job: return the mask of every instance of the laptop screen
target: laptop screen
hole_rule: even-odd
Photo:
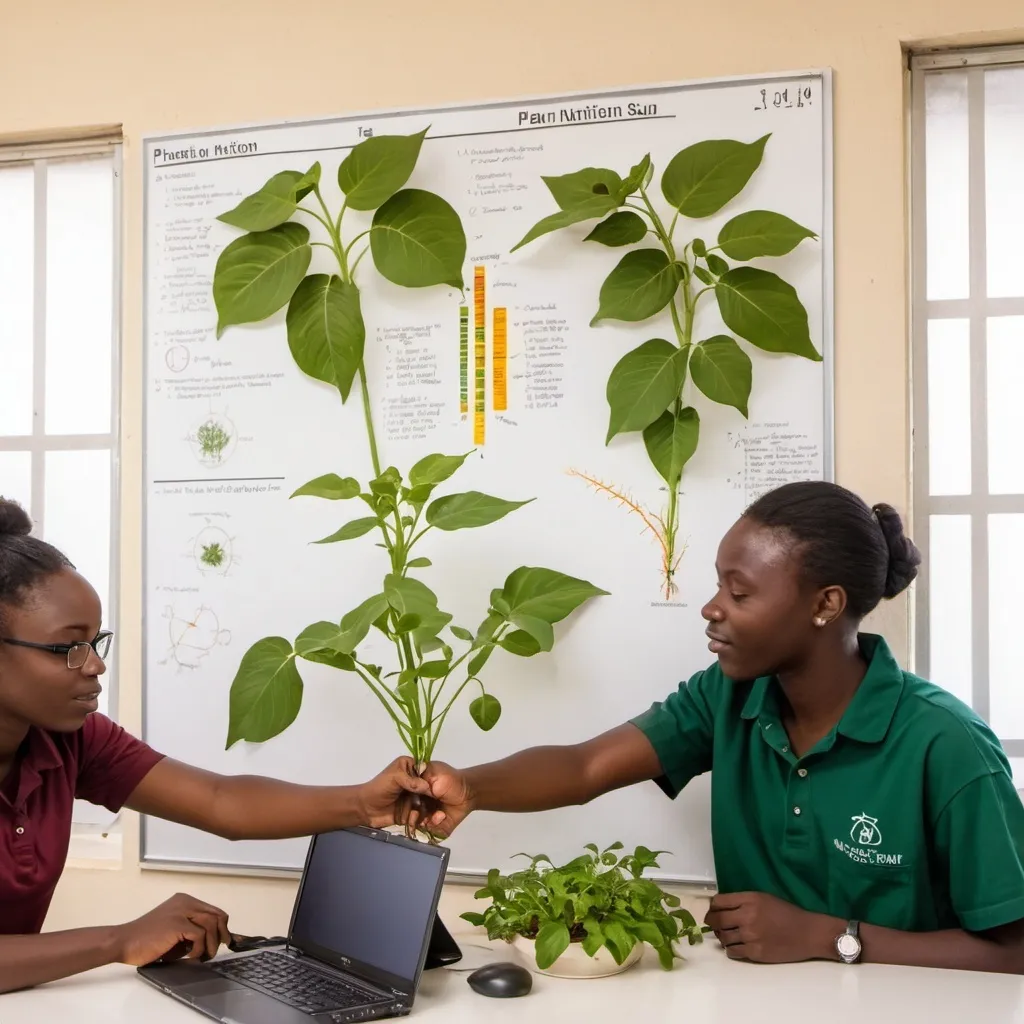
[[[385,840],[356,831],[342,830],[317,836],[310,851],[293,920],[291,942],[300,947],[313,947],[370,966],[413,985],[428,937],[432,928],[437,896],[447,863],[440,849],[403,841]]]

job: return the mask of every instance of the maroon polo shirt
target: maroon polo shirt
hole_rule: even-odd
[[[94,712],[79,731],[67,734],[31,729],[8,776],[0,784],[0,934],[28,934],[40,932],[66,860],[71,832],[73,803],[77,797],[117,812],[136,787],[162,756],[103,715]]]

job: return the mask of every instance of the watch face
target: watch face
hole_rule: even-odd
[[[857,938],[849,934],[843,934],[837,940],[837,949],[840,955],[844,957],[855,957],[859,952],[860,948],[860,944]]]

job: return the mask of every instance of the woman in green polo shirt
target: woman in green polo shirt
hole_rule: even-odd
[[[463,772],[434,761],[425,772],[440,808],[430,813],[430,826],[446,835],[472,810],[536,811],[586,802],[614,789],[652,779],[672,798],[696,775],[713,770],[712,831],[719,891],[706,918],[731,958],[765,962],[829,959],[1024,973],[1024,812],[1003,750],[985,723],[951,694],[899,668],[882,637],[859,632],[860,621],[882,601],[901,593],[916,576],[920,557],[890,505],[869,506],[834,483],[809,482],[783,486],[756,501],[722,539],[717,558],[718,590],[703,609],[710,649],[718,660],[634,720],[582,744],[533,748]]]

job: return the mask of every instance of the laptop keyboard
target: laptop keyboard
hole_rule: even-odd
[[[278,999],[305,1013],[313,1014],[348,1009],[386,1001],[383,997],[331,977],[299,960],[275,951],[262,951],[253,955],[220,962],[213,961],[208,965],[223,976],[243,983]]]

